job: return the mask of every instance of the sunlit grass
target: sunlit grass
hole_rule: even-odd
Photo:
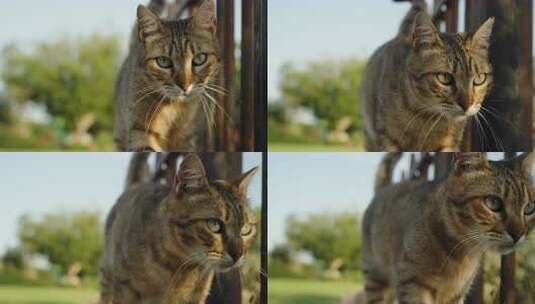
[[[362,288],[359,283],[351,282],[325,281],[315,280],[291,279],[275,278],[268,281],[268,303],[273,304],[338,304],[342,299],[359,291]]]

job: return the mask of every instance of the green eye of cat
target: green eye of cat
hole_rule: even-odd
[[[207,222],[207,226],[210,231],[214,233],[221,233],[223,228],[223,227],[220,221],[216,219],[209,219]]]
[[[193,65],[196,66],[200,66],[206,63],[207,59],[208,59],[208,55],[205,53],[200,53],[196,55],[195,56],[193,59]]]
[[[533,202],[529,204],[525,207],[524,212],[525,215],[530,215],[534,213],[535,213],[535,202],[534,204]]]
[[[495,197],[489,197],[485,199],[485,203],[488,208],[492,211],[495,212],[499,212],[502,210],[503,206],[502,202],[499,198]]]
[[[473,81],[474,85],[479,86],[484,84],[487,80],[487,74],[478,74],[474,79]]]
[[[172,67],[172,62],[170,58],[163,56],[156,58],[156,62],[159,67],[164,69],[168,69]]]
[[[247,223],[243,225],[241,229],[241,235],[248,235],[252,232],[253,228],[253,226],[249,224],[248,225]]]
[[[436,76],[437,80],[443,85],[447,86],[451,86],[453,83],[453,77],[451,74],[447,73],[437,73]]]

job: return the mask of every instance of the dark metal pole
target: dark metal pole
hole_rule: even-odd
[[[255,22],[254,26],[255,34],[254,50],[255,56],[254,68],[255,80],[254,79],[255,90],[254,103],[255,101],[254,112],[254,119],[255,123],[254,128],[254,143],[255,151],[267,151],[267,42],[267,25],[268,21],[267,14],[267,0],[258,0],[254,1],[255,6]]]
[[[255,2],[257,1],[242,0],[242,35],[241,82],[241,102],[241,147],[242,151],[255,151],[255,137],[254,130],[256,126],[254,121],[255,103],[255,91],[257,83],[255,83],[255,64],[256,58],[255,49]]]
[[[236,85],[234,76],[235,72],[235,48],[234,29],[235,7],[234,0],[227,0],[223,1],[217,1],[218,29],[218,38],[221,45],[221,53],[223,64],[223,68],[220,74],[220,84],[226,91],[225,95],[219,95],[218,102],[220,108],[216,111],[217,131],[216,141],[217,151],[234,151],[236,150],[232,142],[232,121],[228,121],[225,112],[233,119],[235,111],[234,106]]]

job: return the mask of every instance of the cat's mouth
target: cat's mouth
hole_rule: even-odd
[[[202,88],[194,85],[190,85],[186,90],[184,90],[177,86],[167,87],[165,88],[164,95],[166,98],[172,102],[185,103],[189,102],[193,100],[204,92]]]
[[[525,240],[524,236],[519,239],[520,240],[515,241],[511,238],[509,238],[501,240],[491,240],[490,243],[490,247],[495,251],[501,255],[507,255],[515,251],[520,247],[522,246]]]
[[[238,261],[234,261],[231,257],[217,252],[208,252],[207,257],[208,263],[215,272],[220,273],[227,272],[231,270],[241,266],[243,263],[243,256]]]

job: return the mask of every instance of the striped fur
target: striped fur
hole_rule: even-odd
[[[494,19],[487,20],[475,33],[439,33],[426,12],[426,4],[422,1],[414,1],[414,5],[401,24],[397,37],[380,47],[370,59],[361,88],[366,147],[370,151],[458,151],[462,140],[464,127],[468,119],[482,115],[480,111],[483,102],[492,85],[492,68],[488,59],[488,49]],[[441,80],[445,74],[448,81]]]
[[[535,191],[531,175],[534,154],[525,154],[514,159],[496,162],[488,161],[483,153],[459,154],[455,161],[454,168],[448,177],[441,181],[432,182],[420,181],[403,182],[385,187],[379,190],[365,214],[363,224],[363,265],[367,303],[391,303],[395,299],[400,303],[462,303],[477,272],[482,254],[489,249],[500,254],[505,254],[516,250],[535,226],[535,213],[524,214],[535,199]],[[502,208],[491,210],[493,200],[500,200]]]
[[[138,183],[125,190],[108,216],[106,227],[106,238],[101,270],[101,303],[204,303],[210,289],[215,272],[223,272],[239,267],[242,263],[247,250],[254,240],[256,233],[256,220],[249,207],[245,192],[254,170],[246,173],[236,181],[208,181],[202,163],[196,155],[189,155],[182,163],[176,177],[176,184],[172,187],[156,183]],[[214,222],[221,226],[220,231],[214,231]]]
[[[160,17],[165,5],[165,1],[152,1],[148,8],[140,5],[137,11],[137,23],[129,54],[120,71],[116,85],[115,140],[118,150],[135,151],[177,151],[186,152],[209,151],[213,148],[209,144],[211,140],[215,106],[213,96],[225,91],[215,86],[216,76],[221,66],[220,51],[216,33],[215,6],[213,0],[204,0],[194,17],[181,20],[165,20]],[[207,59],[195,66],[194,61],[199,55]],[[163,66],[157,62],[162,58],[170,63]]]

